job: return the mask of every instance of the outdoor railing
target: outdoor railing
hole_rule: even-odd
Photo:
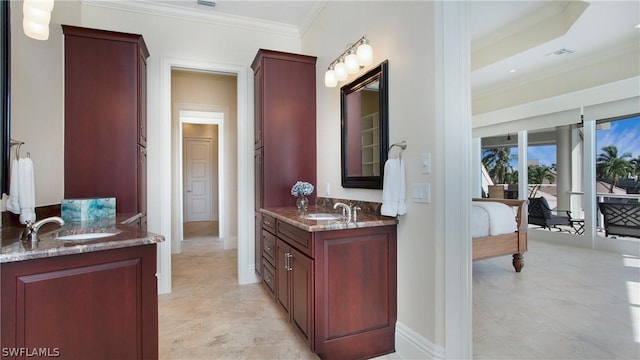
[[[597,203],[610,201],[613,202],[625,202],[622,200],[626,199],[626,202],[636,202],[640,203],[640,194],[628,194],[596,193]],[[596,226],[598,231],[604,231],[604,217],[600,211],[598,206],[596,205],[597,216],[596,217],[597,222]],[[574,196],[575,197],[579,197],[584,196],[584,192],[568,192],[571,198],[571,202],[573,206],[584,203],[580,200],[575,200]],[[573,213],[578,213],[574,211]]]

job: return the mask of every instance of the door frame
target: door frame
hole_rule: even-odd
[[[253,84],[249,80],[247,66],[169,57],[160,57],[160,120],[159,129],[160,135],[159,144],[171,145],[160,149],[158,156],[158,170],[156,174],[158,181],[158,191],[163,194],[172,194],[168,196],[161,196],[157,199],[159,216],[158,225],[160,233],[165,235],[166,241],[159,246],[158,277],[158,292],[162,294],[171,292],[171,244],[176,228],[181,225],[176,215],[181,213],[176,200],[176,190],[172,162],[172,158],[175,145],[172,141],[171,69],[177,69],[235,74],[237,78],[237,175],[238,183],[236,189],[246,189],[238,192],[237,211],[237,236],[238,246],[237,250],[238,282],[242,284],[256,283],[260,281],[255,272],[254,249],[254,230],[255,224],[253,206],[253,154],[248,153],[250,148],[253,153],[253,121],[249,122],[248,113],[253,111]]]
[[[224,131],[225,127],[224,120],[228,118],[228,108],[225,106],[209,106],[179,103],[176,107],[179,121],[178,132],[178,143],[176,147],[177,152],[176,156],[177,166],[181,174],[178,180],[177,188],[183,189],[184,172],[183,167],[184,150],[182,125],[185,123],[211,125],[218,125],[218,142],[217,151],[218,155],[217,159],[218,165],[218,209],[219,237],[223,239],[225,249],[228,249],[230,245],[230,237],[226,223],[226,218],[224,208],[226,201],[225,192],[226,186],[224,178],[221,174],[224,170],[225,163],[224,148],[225,148]],[[178,217],[179,225],[172,243],[172,253],[181,253],[181,243],[184,239],[183,238],[182,224],[184,223],[184,197],[181,189],[181,195],[175,216]],[[211,113],[224,113],[223,118],[219,119],[214,116],[210,116]]]

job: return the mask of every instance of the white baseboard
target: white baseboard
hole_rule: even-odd
[[[244,275],[240,276],[239,275],[238,281],[240,285],[243,285],[257,283],[261,282],[263,280],[256,274],[255,269],[255,264],[249,264],[248,269],[248,270]]]
[[[223,246],[224,250],[237,249],[238,247],[238,237],[236,236],[232,236],[227,239],[223,239]]]
[[[417,333],[415,331],[399,322],[397,322],[395,335],[396,355],[404,359],[445,359],[445,353],[444,348],[433,344],[428,340]]]

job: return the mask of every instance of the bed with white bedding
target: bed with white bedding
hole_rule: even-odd
[[[495,199],[485,198],[480,199],[474,198],[472,202],[471,231],[473,242],[473,261],[499,256],[508,255],[513,255],[513,267],[519,273],[524,265],[523,255],[527,248],[527,219],[525,211],[526,200]]]

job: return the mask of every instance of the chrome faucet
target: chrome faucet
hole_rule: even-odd
[[[54,222],[58,223],[60,226],[64,225],[64,220],[60,217],[55,216],[47,218],[34,222],[30,221],[26,221],[26,227],[23,231],[21,235],[21,241],[33,241],[37,240],[37,234],[40,227],[47,223]]]
[[[352,207],[353,211],[353,222],[356,223],[357,221],[358,210],[359,211],[363,209],[359,206],[357,205]]]
[[[338,203],[335,203],[333,208],[336,209],[339,207],[342,207],[342,212],[344,217],[346,217],[346,221],[347,223],[351,222],[351,207],[348,205],[341,202],[336,202]]]

